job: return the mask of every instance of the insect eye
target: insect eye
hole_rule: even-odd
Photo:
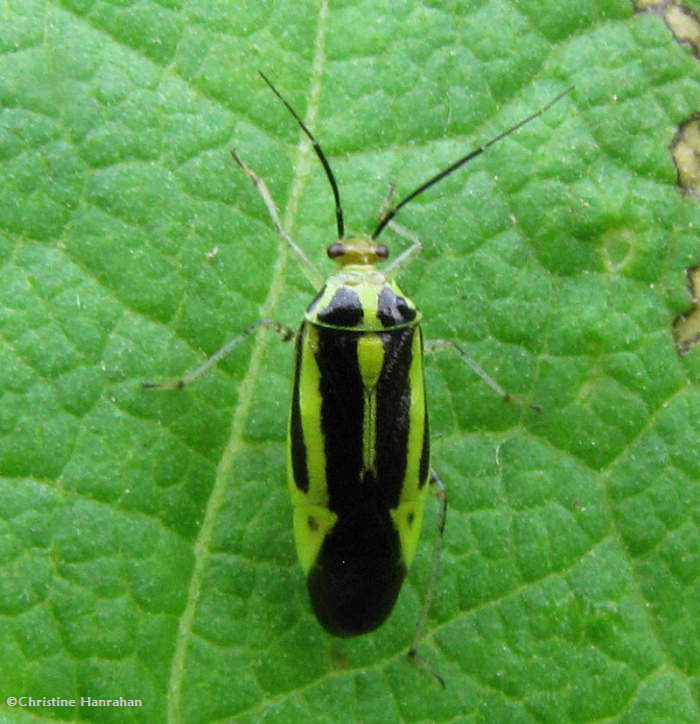
[[[375,252],[376,256],[380,259],[386,260],[389,256],[389,250],[387,246],[383,244],[376,245]]]
[[[329,258],[334,259],[338,258],[345,255],[347,251],[345,245],[339,242],[335,242],[327,248],[327,254]]]

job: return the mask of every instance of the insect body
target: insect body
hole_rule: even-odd
[[[355,237],[333,244],[328,251],[342,266],[328,281],[308,309],[296,341],[296,364],[289,429],[289,483],[294,509],[294,530],[301,564],[307,576],[311,602],[318,619],[329,632],[343,637],[375,630],[390,614],[416,549],[429,473],[429,439],[423,373],[423,341],[419,325],[420,315],[411,301],[374,266],[378,258],[387,257],[384,248],[365,238]]]
[[[421,316],[414,303],[397,287],[394,277],[422,247],[419,240],[392,220],[401,207],[498,141],[540,115],[570,89],[527,118],[433,176],[398,203],[382,213],[372,237],[346,236],[337,183],[321,147],[291,106],[261,72],[262,77],[293,116],[309,139],[326,172],[335,200],[338,240],[328,247],[328,255],[341,265],[326,281],[281,225],[277,208],[265,184],[233,150],[234,159],[257,187],[280,237],[287,244],[317,292],[297,333],[277,322],[265,318],[244,331],[193,372],[173,384],[144,384],[148,387],[181,388],[208,370],[261,325],[275,330],[287,341],[296,338],[295,370],[288,433],[288,475],[298,556],[306,577],[312,606],[320,623],[335,636],[355,636],[378,628],[389,616],[417,547],[427,492],[432,487],[441,502],[430,583],[409,653],[421,664],[416,651],[435,588],[446,510],[446,493],[439,476],[430,466],[429,431],[424,379]],[[388,225],[412,243],[381,272],[376,265],[388,259],[388,249],[375,240]],[[445,341],[503,398],[511,397],[454,343]]]

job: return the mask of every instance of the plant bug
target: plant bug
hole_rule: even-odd
[[[423,249],[420,240],[393,220],[403,206],[494,144],[542,114],[571,89],[562,92],[542,108],[437,173],[393,206],[387,198],[372,236],[346,235],[338,185],[325,155],[311,131],[263,73],[259,74],[295,119],[312,144],[330,184],[335,204],[337,239],[327,247],[327,255],[340,266],[326,281],[281,224],[277,207],[264,181],[232,150],[232,157],[256,187],[283,242],[288,245],[316,292],[297,333],[277,321],[264,318],[239,334],[198,368],[175,383],[144,383],[144,387],[181,389],[215,365],[237,345],[261,326],[275,330],[285,341],[295,340],[295,363],[287,447],[288,484],[293,507],[294,534],[299,561],[306,576],[311,605],[321,625],[334,636],[349,637],[367,633],[379,627],[391,613],[418,545],[426,496],[431,487],[440,501],[439,528],[433,548],[431,577],[408,655],[430,671],[416,653],[435,590],[447,508],[446,488],[430,463],[430,440],[423,365],[424,344],[419,309],[394,281],[398,272]],[[388,248],[376,241],[387,225],[411,244],[381,271],[376,265],[389,259]],[[501,398],[513,399],[452,341],[438,340],[434,344],[449,345]]]

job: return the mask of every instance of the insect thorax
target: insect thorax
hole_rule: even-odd
[[[374,266],[364,265],[344,266],[337,274],[331,275],[322,289],[307,309],[305,316],[307,321],[320,326],[371,332],[383,331],[394,328],[417,325],[420,320],[420,313],[411,299],[404,294],[393,280],[389,280]]]

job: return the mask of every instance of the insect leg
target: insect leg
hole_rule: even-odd
[[[445,683],[443,678],[434,671],[430,667],[417,653],[417,647],[423,634],[427,621],[431,605],[436,591],[439,574],[447,510],[447,493],[446,488],[436,471],[431,468],[430,473],[430,479],[431,487],[435,496],[439,500],[440,509],[438,517],[438,529],[431,557],[431,569],[430,578],[409,653],[409,657],[417,664],[433,675],[444,687]]]
[[[323,287],[323,278],[318,271],[315,266],[283,227],[279,215],[278,209],[266,184],[240,157],[235,150],[231,150],[231,155],[255,186],[263,200],[277,232],[280,237],[290,248],[295,255],[298,263],[304,274],[316,291]]]
[[[265,318],[253,324],[223,346],[201,365],[178,380],[164,383],[143,382],[141,387],[149,389],[182,389],[187,385],[204,374],[225,357],[247,337],[251,335],[260,326],[275,330],[283,341],[291,341],[295,336],[295,332],[285,325],[275,320]]]
[[[494,392],[508,402],[511,402],[521,406],[526,406],[538,411],[541,409],[539,405],[525,403],[517,397],[510,393],[497,382],[471,357],[455,342],[451,340],[441,339],[425,340],[426,350],[431,350],[440,347],[445,347],[455,349],[462,359]]]
[[[404,226],[392,220],[388,224],[389,228],[393,230],[398,236],[409,241],[411,245],[402,252],[384,268],[383,272],[388,279],[396,277],[423,249],[423,245],[417,235]],[[383,218],[385,212],[390,205],[395,190],[395,186],[391,185],[388,193],[381,207],[379,214],[379,218]]]

